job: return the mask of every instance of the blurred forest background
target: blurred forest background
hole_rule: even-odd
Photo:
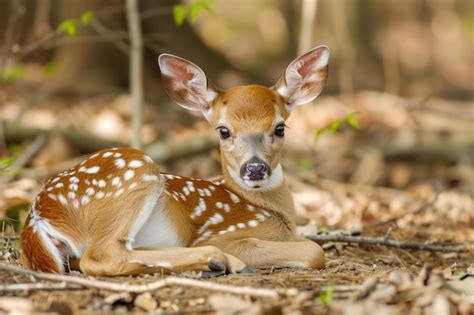
[[[321,96],[313,103],[296,109],[288,121],[284,160],[287,178],[293,190],[301,233],[310,234],[335,231],[353,235],[391,236],[396,239],[443,243],[470,249],[470,254],[451,253],[440,255],[374,248],[365,249],[325,243],[328,260],[327,269],[316,275],[326,282],[347,285],[328,299],[347,296],[347,287],[375,274],[384,280],[395,265],[415,275],[426,260],[441,268],[446,279],[460,273],[474,273],[472,251],[474,244],[474,0],[191,0],[187,1],[153,0],[0,0],[0,214],[2,239],[7,241],[0,249],[0,259],[17,263],[18,255],[15,240],[30,202],[47,178],[78,163],[88,154],[105,147],[138,145],[167,171],[186,176],[210,178],[220,174],[218,138],[203,119],[173,104],[162,89],[157,57],[165,52],[181,56],[199,65],[217,87],[225,88],[241,84],[273,85],[295,57],[318,45],[327,45],[331,52],[328,83]],[[75,303],[82,309],[97,310],[112,307],[92,293],[94,304],[82,296]],[[181,300],[166,300],[166,291],[159,308],[177,310],[208,301],[194,302]],[[304,290],[318,283],[307,274],[301,274],[291,285]],[[458,305],[458,315],[463,313],[461,303],[450,295],[450,305]],[[41,311],[46,309],[38,294],[35,302]],[[268,282],[280,287],[282,280],[269,277]],[[138,3],[136,13],[126,3]],[[429,308],[427,314],[446,314]],[[416,303],[402,296],[401,303]],[[259,286],[258,278],[248,278]],[[131,59],[139,62],[132,67]]]

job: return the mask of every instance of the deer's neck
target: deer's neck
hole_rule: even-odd
[[[230,174],[224,159],[223,158],[222,163],[223,176],[225,181],[225,185],[229,187],[234,192],[244,198],[250,203],[256,206],[281,213],[290,223],[292,229],[295,228],[295,211],[291,192],[284,178],[278,186],[270,190],[266,190],[262,191],[246,189],[242,188],[233,178]]]

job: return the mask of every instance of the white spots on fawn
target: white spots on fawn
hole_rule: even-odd
[[[101,188],[105,187],[106,185],[106,181],[102,179],[101,178],[98,182],[97,180],[97,186]]]
[[[115,153],[109,151],[104,153],[103,153],[102,157],[106,158],[111,156]]]
[[[121,188],[115,192],[114,196],[117,197],[121,195],[124,191],[124,188]]]
[[[254,220],[249,220],[247,224],[248,224],[249,227],[254,227],[258,226],[258,221]]]
[[[146,175],[148,174],[142,176],[143,181],[158,181],[158,176],[154,175]]]
[[[223,210],[226,212],[230,212],[231,209],[230,208],[229,204],[223,204]]]
[[[210,197],[211,196],[211,192],[208,188],[204,188],[203,191],[206,196]]]
[[[48,197],[53,200],[57,200],[57,199],[56,195],[52,194],[48,194]]]
[[[74,183],[79,183],[79,178],[78,178],[74,176],[69,178],[69,182]]]
[[[207,208],[206,204],[203,198],[199,198],[198,204],[193,211],[191,218],[193,219],[202,215],[202,214]]]
[[[51,186],[47,188],[47,191],[50,192],[55,188],[52,186]]]
[[[94,188],[90,187],[88,187],[85,191],[86,195],[91,196],[95,193],[95,192]]]
[[[106,194],[102,191],[98,191],[95,195],[95,198],[98,199],[102,199],[105,195]]]
[[[240,201],[240,199],[237,195],[230,191],[226,191],[228,192],[231,199],[234,203],[239,203]]]
[[[257,220],[261,222],[265,220],[266,219],[264,215],[261,213],[257,213],[255,216]]]
[[[79,201],[76,199],[75,198],[72,202],[74,208],[78,209],[79,207]]]
[[[254,211],[255,209],[255,207],[249,204],[246,205],[246,206],[249,211]]]
[[[242,229],[246,228],[246,224],[244,223],[237,223],[237,227],[240,229]]]
[[[83,205],[87,205],[89,203],[90,199],[88,196],[83,196],[81,199],[81,204]]]
[[[127,180],[129,180],[134,177],[135,173],[133,170],[127,170],[124,175],[124,179]]]
[[[67,199],[63,196],[65,195],[59,194],[58,197],[58,199],[63,206],[66,206],[67,204]]]
[[[114,154],[115,155],[113,156],[117,158],[122,156],[120,152],[119,154],[118,152]]]
[[[196,190],[194,186],[194,183],[191,181],[186,181],[186,183],[187,187],[190,192],[195,192]]]
[[[224,221],[224,220],[223,216],[219,213],[216,213],[208,219],[209,223],[215,225],[220,223]]]
[[[190,192],[187,186],[184,186],[183,188],[183,192],[185,195],[189,195],[190,193]]]
[[[121,168],[125,167],[126,163],[124,159],[116,159],[114,162],[114,163],[117,168]]]
[[[138,168],[144,165],[144,162],[140,160],[133,160],[129,162],[128,165],[131,168]]]
[[[57,183],[55,186],[55,188],[59,188],[64,187],[64,184],[62,183]]]
[[[137,185],[136,181],[135,183],[134,181],[129,187],[129,189],[134,189]]]
[[[72,191],[77,191],[78,189],[78,184],[74,183],[69,185],[69,189]]]
[[[216,189],[217,188],[213,185],[209,185],[209,189],[212,191],[215,191]]]
[[[69,191],[67,195],[69,199],[74,199],[76,196],[75,192],[71,191]]]
[[[230,225],[227,229],[228,232],[232,232],[236,231],[236,226],[234,225]]]
[[[93,154],[93,155],[89,157],[89,159],[93,159],[97,157],[98,155],[98,153],[97,153]]]
[[[112,181],[112,185],[115,186],[119,186],[121,185],[121,181],[120,177],[114,177]]]
[[[224,208],[223,207],[223,203],[219,201],[220,202],[216,202],[215,206],[220,209]]]
[[[99,172],[100,168],[99,166],[94,166],[92,167],[91,167],[85,170],[86,173],[90,174],[94,174]]]
[[[154,163],[154,162],[151,157],[147,156],[149,155],[144,155],[143,158],[147,163]]]

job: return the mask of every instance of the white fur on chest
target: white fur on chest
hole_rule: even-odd
[[[169,217],[165,208],[164,210],[164,203],[161,199],[155,206],[151,214],[143,226],[138,232],[133,243],[133,248],[146,247],[154,248],[171,247],[179,247],[183,245],[176,230],[176,224],[173,223]]]

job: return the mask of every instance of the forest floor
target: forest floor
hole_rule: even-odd
[[[29,202],[47,177],[72,165],[101,146],[109,146],[116,139],[127,139],[130,135],[129,99],[125,97],[101,97],[83,100],[47,99],[32,107],[18,105],[27,102],[15,98],[0,110],[0,119],[14,121],[3,130],[8,146],[17,145],[20,149],[15,161],[20,161],[18,169],[0,182],[0,214],[4,238],[0,238],[0,311],[51,312],[66,314],[81,312],[133,312],[255,314],[474,314],[474,214],[472,150],[472,124],[462,118],[473,114],[467,103],[436,100],[417,102],[374,92],[362,92],[354,97],[350,106],[340,97],[323,97],[317,104],[295,112],[290,119],[284,163],[295,202],[300,234],[316,236],[384,237],[390,240],[457,248],[462,252],[443,252],[389,247],[378,244],[356,244],[345,242],[321,242],[326,252],[326,267],[322,270],[296,269],[261,269],[252,274],[223,275],[204,279],[197,272],[188,272],[174,276],[229,286],[206,289],[180,285],[129,293],[66,282],[62,279],[46,280],[17,271],[6,271],[4,266],[19,266],[18,241],[8,241],[9,236],[18,235]],[[153,156],[165,170],[184,175],[208,177],[218,174],[217,151],[212,141],[194,153],[170,150],[167,160],[159,155]],[[186,123],[172,125],[178,114],[171,112],[163,119],[154,107],[147,107],[144,136],[148,143],[154,139],[172,139],[176,142],[210,132],[200,120],[190,127]],[[354,130],[345,125],[340,132],[323,134],[316,144],[312,141],[316,130],[351,112],[358,110],[360,129]],[[102,283],[131,284],[147,284],[164,278],[162,274],[148,276],[113,278],[94,278]],[[66,131],[71,127],[75,130],[85,130],[104,139],[85,137]],[[36,128],[55,129],[43,139]],[[250,291],[243,294],[231,293],[234,288],[251,287]],[[260,289],[269,289],[271,297],[261,297]],[[73,276],[87,278],[78,272],[70,272]],[[167,144],[158,147],[167,150]]]

